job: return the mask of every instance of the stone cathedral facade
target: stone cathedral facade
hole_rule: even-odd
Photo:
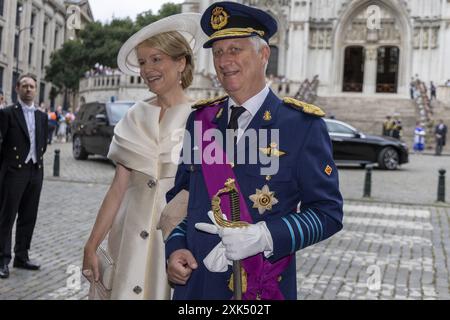
[[[319,95],[330,96],[351,92],[373,95],[386,93],[408,95],[411,78],[417,76],[428,83],[432,81],[437,85],[443,85],[450,77],[450,0],[244,0],[238,2],[257,7],[270,13],[277,19],[279,27],[278,33],[271,40],[272,55],[267,74],[285,78],[294,83],[308,79],[312,79],[314,75],[319,75],[320,82]],[[201,53],[197,63],[197,71],[215,73],[210,52],[206,51]],[[188,0],[183,3],[183,11],[203,12],[213,1],[207,0]]]

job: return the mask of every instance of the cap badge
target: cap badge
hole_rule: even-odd
[[[211,25],[214,30],[219,30],[226,26],[228,22],[229,15],[228,14],[223,8],[224,7],[217,7],[213,9],[211,19]]]

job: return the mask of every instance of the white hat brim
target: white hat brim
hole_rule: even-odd
[[[117,63],[120,70],[124,73],[130,75],[140,75],[140,69],[135,50],[136,46],[152,36],[162,33],[172,31],[177,31],[184,36],[195,54],[207,39],[206,35],[203,32],[200,25],[201,14],[197,13],[181,13],[166,17],[148,25],[143,28],[130,37],[122,46],[118,54]]]

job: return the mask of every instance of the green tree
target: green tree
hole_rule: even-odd
[[[136,29],[135,25],[131,19],[127,18],[128,19],[114,19],[108,24],[102,24],[98,22],[88,24],[85,29],[80,32],[80,38],[84,46],[86,61],[87,65],[94,66],[97,62],[103,65],[115,68],[117,67],[116,59],[121,46],[135,31]]]
[[[157,15],[153,14],[152,10],[149,10],[137,15],[136,20],[136,29],[140,29],[144,27],[149,24],[159,20],[165,17],[176,14],[181,12],[181,4],[175,4],[170,2],[162,5],[162,6],[159,10]]]
[[[57,89],[59,93],[66,89],[73,91],[77,91],[79,86],[79,80],[83,75],[87,67],[85,63],[85,49],[82,43],[77,40],[65,42],[62,48],[52,54],[50,64],[46,68],[46,73],[45,80],[51,82]]]

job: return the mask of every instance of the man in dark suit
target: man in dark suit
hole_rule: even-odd
[[[442,119],[441,120],[440,118],[439,123],[435,128],[436,146],[435,156],[436,155],[441,155],[443,147],[446,145],[446,141],[447,127],[444,123]]]
[[[19,100],[16,104],[0,110],[0,134],[2,138],[0,152],[0,266],[0,278],[9,278],[8,266],[11,259],[11,253],[12,229],[17,215],[16,238],[14,250],[15,254],[13,267],[29,270],[38,270],[40,266],[31,262],[28,254],[36,221],[40,196],[43,180],[43,155],[46,151],[48,130],[47,115],[36,109],[34,102],[36,94],[36,78],[30,74],[25,74],[20,77],[16,84],[16,89]]]

